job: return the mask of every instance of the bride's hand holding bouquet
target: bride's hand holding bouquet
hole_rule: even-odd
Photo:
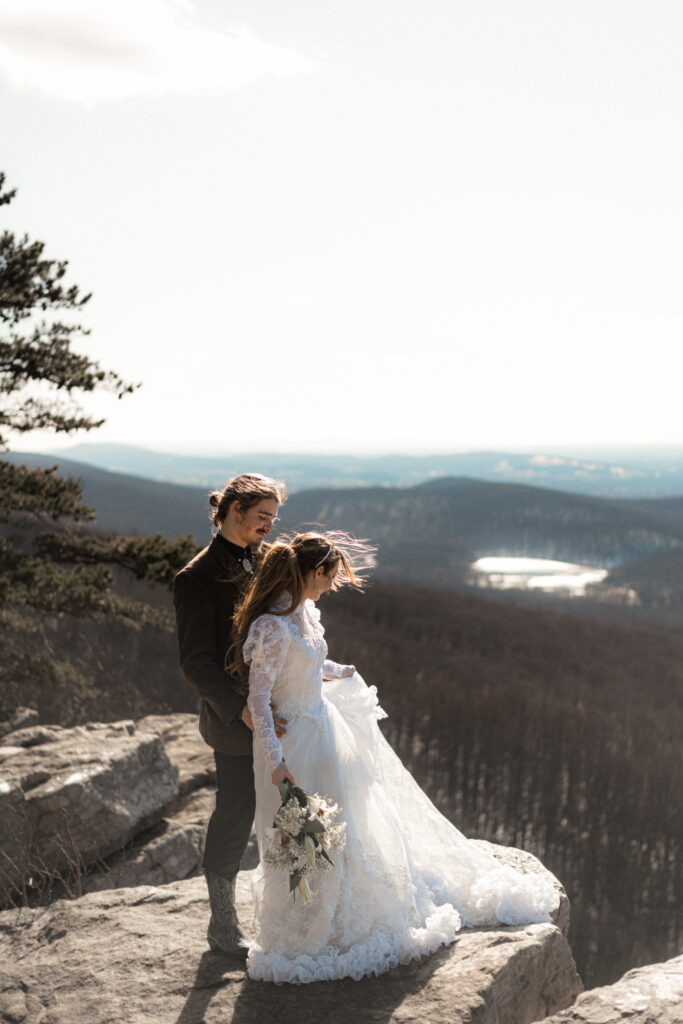
[[[274,770],[271,774],[271,778],[274,785],[279,789],[284,781],[287,780],[294,786],[295,784],[295,780],[287,768],[283,760]]]

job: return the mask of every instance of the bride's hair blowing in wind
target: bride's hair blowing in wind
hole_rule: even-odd
[[[234,639],[226,658],[228,668],[246,681],[248,670],[242,655],[242,649],[252,623],[262,614],[288,615],[302,602],[307,574],[322,566],[326,576],[333,576],[332,591],[348,585],[361,591],[366,581],[365,572],[375,564],[375,548],[365,541],[354,538],[341,531],[330,531],[325,533],[306,533],[281,538],[269,547],[253,579],[235,613],[234,624]],[[274,610],[273,606],[285,592],[292,600],[283,607]]]

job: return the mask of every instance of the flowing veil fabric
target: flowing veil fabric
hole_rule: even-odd
[[[315,895],[308,903],[291,897],[286,873],[257,869],[254,876],[255,940],[247,960],[250,977],[276,982],[300,983],[377,974],[451,942],[462,925],[518,924],[548,921],[558,899],[550,879],[544,876],[522,873],[502,864],[459,832],[431,803],[384,738],[377,723],[385,715],[378,703],[376,688],[367,686],[359,674],[322,683],[322,665],[327,652],[315,608],[310,607],[288,624],[288,650],[294,673],[288,676],[286,655],[273,682],[272,700],[290,723],[281,744],[287,766],[302,789],[327,795],[340,805],[347,828],[347,843],[330,870],[311,876]],[[280,798],[271,778],[273,755],[257,737],[255,744],[256,824],[260,853],[265,829],[270,827]],[[315,678],[302,683],[300,658],[304,652],[315,665]],[[258,660],[256,641],[248,650]]]

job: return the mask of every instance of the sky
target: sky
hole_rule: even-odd
[[[13,448],[41,450],[81,441],[128,443],[198,454],[256,451],[342,452],[568,449],[594,445],[682,444],[683,306],[683,5],[674,0],[320,0],[0,0],[0,110],[2,166],[18,197],[0,210],[0,226],[45,241],[48,256],[69,259],[69,279],[94,295],[80,319],[92,332],[78,347],[142,387],[123,401],[96,394],[85,406],[108,421],[98,432],[66,440],[37,434],[14,439]]]

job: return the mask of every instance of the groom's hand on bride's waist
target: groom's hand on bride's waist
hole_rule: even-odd
[[[278,738],[286,734],[287,719],[277,714],[274,705],[272,705],[274,726],[276,734]],[[247,705],[245,705],[241,713],[242,720],[253,733],[254,727],[252,717]]]

